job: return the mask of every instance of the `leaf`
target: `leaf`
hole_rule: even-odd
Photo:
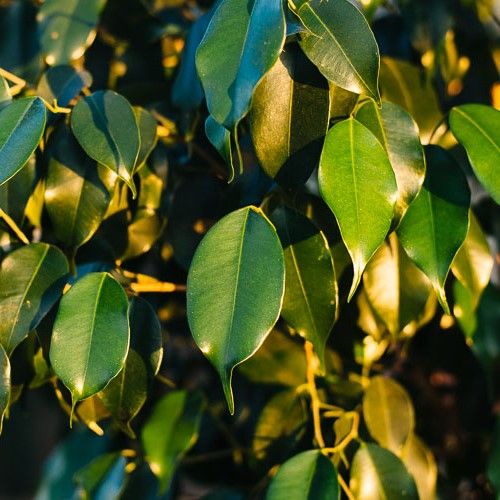
[[[451,269],[453,273],[461,283],[465,287],[470,291],[471,295],[473,310],[477,307],[482,293],[488,284],[490,280],[494,264],[494,259],[487,240],[473,212],[469,211],[469,226],[466,238],[455,257],[453,261]]]
[[[110,90],[96,92],[79,100],[71,114],[71,128],[77,140],[88,155],[96,161],[115,172],[131,189],[135,197],[136,191],[132,176],[140,150],[140,136],[133,108],[124,97]]]
[[[119,372],[123,366],[129,347],[128,300],[123,289],[108,273],[91,273],[78,280],[62,298],[54,324],[50,352],[50,360],[56,374],[71,392],[73,408],[78,401],[89,397],[103,389]]]
[[[56,247],[43,243],[33,243],[12,252],[2,261],[0,269],[0,316],[2,320],[0,324],[0,343],[10,356],[18,344],[27,337],[29,332],[35,329],[40,321],[48,312],[61,295],[69,269],[67,260],[62,252]]]
[[[134,174],[143,166],[156,144],[157,140],[157,123],[152,114],[143,108],[136,106],[133,108],[136,119],[140,138],[140,146],[134,170]]]
[[[320,361],[321,366],[324,371],[324,357],[325,345],[336,318],[336,311],[338,303],[338,292],[333,261],[326,238],[312,222],[304,216],[286,207],[282,206],[272,212],[270,216],[272,222],[275,226],[281,241],[284,250],[285,266],[285,292],[281,314],[287,323],[303,337],[312,343]]]
[[[427,169],[426,178],[419,194],[406,213],[397,231],[401,244],[408,255],[427,276],[430,280],[446,313],[450,313],[444,289],[444,284],[454,257],[465,239],[468,228],[468,218],[470,199],[470,191],[464,174],[451,156],[443,149],[437,146],[426,146]]]
[[[105,0],[47,0],[41,5],[37,18],[39,24],[41,48],[47,64],[52,65],[68,63],[82,57],[87,47],[91,45],[95,37],[96,32],[95,28],[101,11],[105,4]]]
[[[0,110],[0,186],[16,174],[27,162],[37,147],[42,137],[46,122],[46,115],[45,106],[39,97],[24,97],[16,100]]]
[[[306,58],[300,48],[293,44],[288,45],[274,65],[261,81],[255,92],[249,117],[252,140],[257,157],[263,170],[279,183],[288,186],[304,184],[318,165],[322,146],[329,122],[330,97],[328,83],[313,64]]]
[[[124,431],[135,439],[135,434],[130,426],[130,422],[139,412],[146,401],[149,384],[158,371],[160,366],[163,354],[161,328],[155,312],[147,301],[139,297],[133,297],[130,302],[129,312],[130,332],[130,345],[125,364],[120,372],[106,387],[99,395],[100,399]]]
[[[196,54],[196,66],[206,95],[208,110],[218,123],[233,131],[241,119],[247,114],[255,87],[276,61],[283,47],[285,39],[285,18],[281,0],[227,0],[221,2],[214,14]]]
[[[160,485],[160,494],[165,493],[168,488],[177,464],[182,458],[197,441],[202,414],[205,406],[205,402],[201,394],[178,390],[169,393],[157,402],[150,417],[142,428],[142,441],[147,461],[153,473],[158,477]]]
[[[371,380],[363,399],[363,413],[366,425],[371,435],[380,445],[396,454],[400,454],[402,449],[415,427],[415,418],[413,404],[405,389],[392,379],[381,376],[375,376]]]
[[[380,76],[380,84],[383,100],[392,102],[402,107],[411,115],[418,125],[422,142],[427,145],[435,128],[442,118],[436,91],[433,87],[431,79],[427,78],[425,72],[420,68],[407,62],[384,56],[381,61]]]
[[[301,35],[300,45],[309,59],[314,63],[325,77],[339,87],[358,94],[367,94],[379,102],[378,78],[380,59],[377,43],[368,23],[361,12],[351,3],[347,0],[297,0],[296,5],[293,9],[306,29]],[[294,7],[294,1],[289,3]]]
[[[390,228],[397,196],[397,186],[395,177],[386,152],[373,134],[363,125],[352,117],[337,124],[328,132],[321,157],[318,178],[321,195],[334,214],[338,222],[343,240],[350,254],[354,268],[354,276],[348,300],[352,298],[360,281],[365,266],[383,242]]]
[[[316,500],[329,500],[340,499],[340,490],[337,477],[337,472],[332,462],[319,450],[309,450],[296,455],[287,461],[279,468],[278,472],[271,482],[270,486],[266,495],[266,500],[281,500],[285,498],[289,500],[305,500],[314,498]]]
[[[414,480],[408,472],[400,459],[392,453],[374,444],[365,443],[359,448],[354,457],[351,467],[350,489],[356,500],[398,500],[407,498],[417,500],[418,494]]]
[[[96,162],[87,156],[73,136],[68,127],[62,127],[53,134],[48,149],[48,164],[45,193],[45,206],[53,227],[55,236],[66,248],[75,252],[77,248],[90,239],[102,222],[110,201],[110,196],[107,188],[102,179],[113,175],[108,169],[100,168]]]
[[[11,103],[12,102],[12,98],[9,85],[7,81],[4,77],[0,75],[0,110]]]
[[[9,407],[11,392],[11,368],[9,359],[7,354],[3,347],[0,344],[0,435],[3,427],[3,422],[4,416],[6,411]]]
[[[58,105],[62,107],[66,106],[86,87],[90,87],[92,83],[92,76],[86,70],[78,71],[70,65],[62,65],[49,68],[44,72],[38,83],[36,91],[38,95],[51,104],[56,100]]]
[[[366,267],[363,277],[364,288],[368,302],[376,314],[378,319],[383,323],[392,336],[396,338],[404,331],[409,333],[414,331],[424,315],[426,304],[432,291],[432,286],[429,280],[425,275],[408,257],[401,246],[395,233],[391,233],[387,241],[383,244],[372,258]]]
[[[190,267],[187,283],[187,311],[190,328],[197,345],[218,371],[231,414],[235,413],[231,383],[233,368],[254,354],[263,342],[278,319],[283,299],[285,274],[283,252],[277,235],[272,225],[258,208],[249,206],[233,212],[223,218],[208,231],[197,249]]]
[[[402,459],[408,470],[412,475],[415,481],[418,491],[420,499],[431,499],[436,497],[437,467],[433,454],[430,450],[415,434],[411,434],[408,439],[402,454]]]
[[[500,173],[497,160],[500,156],[500,140],[498,132],[500,125],[500,111],[489,106],[477,104],[467,104],[455,107],[451,110],[449,118],[450,126],[453,133],[466,150],[469,160],[476,175],[484,187],[496,202],[500,205]]]
[[[205,121],[205,132],[208,139],[213,146],[224,160],[229,168],[229,176],[228,183],[233,181],[235,174],[233,160],[233,156],[230,132],[224,126],[219,124],[210,114]]]
[[[395,227],[404,215],[408,207],[417,195],[424,181],[426,166],[424,152],[420,142],[418,127],[410,115],[398,105],[387,102],[383,103],[380,110],[374,101],[369,100],[360,107],[356,113],[356,119],[365,125],[377,138],[386,150],[395,174],[398,187],[398,197],[395,208],[396,213],[394,223]]]

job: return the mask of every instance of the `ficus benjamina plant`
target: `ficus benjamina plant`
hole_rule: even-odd
[[[281,500],[491,498],[500,495],[500,293],[498,271],[500,180],[500,28],[494,2],[479,0],[422,1],[400,0],[9,0],[0,2],[0,426],[0,497],[10,498],[255,499]],[[22,416],[26,414],[43,429],[45,469],[29,474],[39,437],[23,445],[35,430]],[[3,464],[18,455],[19,471]]]

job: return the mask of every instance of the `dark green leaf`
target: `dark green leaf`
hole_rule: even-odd
[[[278,182],[287,186],[304,184],[318,164],[323,141],[328,127],[330,102],[328,83],[314,66],[308,60],[296,45],[289,45],[258,86],[255,92],[249,117],[253,144],[260,163],[264,171]]]
[[[101,10],[105,4],[105,0],[45,0],[40,9],[37,18],[39,24],[41,45],[47,64],[52,65],[68,63],[82,57],[86,49],[93,42],[96,33],[95,28]]]
[[[115,172],[122,179],[127,183],[135,196],[135,187],[132,176],[140,150],[140,135],[133,109],[127,100],[122,96],[112,91],[98,91],[78,101],[71,114],[71,127],[76,138],[87,154],[96,161]]]
[[[205,91],[208,109],[216,121],[232,131],[248,111],[255,87],[277,59],[282,49],[285,39],[285,21],[282,0],[224,0],[216,10],[196,54],[196,66]]]
[[[469,159],[475,173],[482,184],[496,202],[500,205],[500,170],[498,164],[498,160],[500,156],[500,138],[498,132],[500,128],[500,111],[489,106],[474,104],[468,104],[453,108],[450,113],[450,126],[454,134],[466,150]]]
[[[73,407],[79,400],[89,397],[103,389],[113,377],[117,375],[124,365],[129,346],[128,302],[123,288],[108,273],[90,273],[78,281],[62,298],[54,325],[50,351],[50,360],[55,372],[72,394]]]
[[[11,368],[9,359],[6,352],[0,344],[0,434],[1,434],[3,425],[3,421],[5,413],[9,406],[11,393]]]
[[[350,488],[356,500],[383,500],[418,499],[418,493],[414,480],[398,457],[389,451],[373,444],[363,444],[355,455],[351,467]]]
[[[230,170],[228,182],[231,182],[234,178],[235,172],[233,162],[233,155],[231,139],[231,134],[224,126],[219,124],[210,114],[205,121],[205,133],[210,142],[219,153],[220,155],[225,161]]]
[[[299,454],[290,459],[283,464],[278,471],[277,475],[273,478],[266,496],[266,500],[306,500],[310,499],[321,500],[331,500],[340,499],[340,490],[337,477],[337,472],[332,462],[318,450],[310,450]]]
[[[190,268],[187,283],[187,307],[189,324],[194,338],[199,347],[219,372],[230,411],[234,414],[234,403],[231,385],[232,372],[234,367],[253,355],[265,339],[278,319],[283,299],[285,274],[283,252],[277,235],[273,227],[260,210],[254,207],[247,207],[228,214],[209,230],[197,249]]]
[[[25,97],[14,101],[0,110],[0,186],[12,177],[25,165],[40,142],[46,124],[46,112],[44,102],[39,97]]]
[[[424,184],[419,194],[406,213],[398,229],[398,234],[401,244],[408,255],[429,278],[446,313],[450,313],[444,289],[444,284],[454,257],[465,239],[469,223],[468,218],[470,199],[470,191],[464,174],[449,153],[437,146],[426,146],[427,172]]]
[[[135,166],[134,172],[138,171],[144,164],[149,155],[155,147],[157,140],[157,123],[151,113],[143,108],[139,107],[133,107],[139,131],[140,141],[140,147]]]
[[[363,14],[348,0],[298,0],[289,2],[307,30],[301,34],[301,47],[309,58],[328,79],[338,86],[358,94],[366,93],[379,102],[378,77],[380,60],[378,47],[374,36]]]
[[[337,124],[328,132],[320,161],[319,180],[321,195],[335,215],[339,225],[343,240],[350,254],[354,268],[354,276],[349,296],[350,301],[360,281],[365,266],[384,240],[390,228],[394,211],[394,204],[397,198],[397,186],[395,177],[386,152],[375,136],[363,125],[351,117]]]
[[[55,247],[44,243],[34,243],[12,252],[3,260],[0,269],[0,316],[2,320],[0,324],[0,342],[9,356],[15,348],[38,324],[59,298],[62,292],[68,272],[68,263],[63,253]]]
[[[424,181],[426,166],[424,152],[420,142],[418,127],[410,115],[398,105],[386,102],[379,108],[375,102],[371,100],[361,105],[356,114],[356,119],[365,125],[377,138],[386,150],[395,174],[398,187],[398,197],[395,208],[395,218],[394,225],[398,224],[410,204],[418,194]]]
[[[270,217],[278,232],[284,251],[286,277],[285,282],[285,291],[281,315],[301,336],[312,343],[320,361],[321,366],[324,371],[324,353],[326,342],[335,321],[338,298],[338,293],[334,267],[327,240],[322,232],[304,216],[286,207],[280,207],[273,211]]]
[[[201,417],[206,403],[200,393],[189,393],[185,391],[172,391],[157,402],[150,417],[144,425],[142,431],[142,442],[145,451],[146,459],[153,473],[158,477],[160,484],[160,493],[164,493],[168,488],[178,462],[197,441]]]

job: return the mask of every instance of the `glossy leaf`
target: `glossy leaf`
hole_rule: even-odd
[[[455,257],[453,261],[451,269],[453,273],[461,283],[465,287],[470,291],[474,310],[479,302],[482,293],[488,284],[490,280],[494,264],[494,259],[487,240],[482,230],[480,225],[472,211],[469,212],[469,226],[466,238]]]
[[[40,9],[37,18],[39,24],[41,45],[47,64],[52,65],[68,63],[80,58],[84,53],[86,48],[93,42],[96,33],[95,28],[101,10],[105,4],[105,0],[45,0]]]
[[[500,157],[500,138],[498,132],[500,125],[500,111],[492,107],[478,104],[468,104],[453,108],[450,113],[449,121],[453,133],[465,148],[474,172],[485,188],[496,202],[500,205],[500,170],[497,162]]]
[[[200,393],[190,393],[178,390],[169,393],[157,402],[151,415],[142,428],[142,441],[147,461],[153,473],[158,477],[160,485],[160,493],[165,493],[169,485],[178,462],[189,450],[195,443],[198,437],[201,418],[205,404],[204,400]]]
[[[332,211],[337,219],[342,237],[351,257],[354,268],[354,277],[349,295],[351,299],[360,281],[365,266],[384,240],[390,228],[394,211],[394,206],[397,196],[397,186],[394,174],[386,152],[373,134],[363,125],[351,117],[337,124],[328,132],[320,161],[319,180],[321,195]]]
[[[3,425],[3,421],[5,413],[9,406],[11,393],[11,367],[9,359],[6,352],[0,344],[0,434],[1,434]]]
[[[429,278],[446,313],[450,313],[444,289],[444,284],[454,257],[465,239],[469,223],[468,218],[470,199],[470,191],[464,174],[451,156],[444,150],[436,146],[426,147],[427,171],[425,182],[419,194],[406,213],[398,229],[398,234],[401,244],[408,255]]]
[[[397,225],[411,203],[417,195],[424,181],[426,168],[424,152],[420,142],[418,127],[410,115],[398,105],[385,102],[380,109],[374,101],[369,100],[360,107],[356,113],[356,119],[365,125],[377,138],[386,150],[395,174],[398,187],[398,197],[395,208],[395,220],[393,224]]]
[[[12,252],[2,261],[0,269],[0,316],[2,320],[0,324],[0,342],[9,356],[13,352],[17,345],[26,338],[29,332],[36,328],[38,324],[59,298],[62,292],[68,272],[68,263],[63,253],[55,247],[44,243],[33,243]]]
[[[427,145],[435,128],[443,117],[440,110],[436,91],[432,85],[432,81],[427,77],[422,69],[407,62],[384,56],[381,61],[380,76],[380,84],[383,100],[395,103],[402,107],[411,115],[418,125],[422,142]]]
[[[419,497],[414,480],[398,457],[389,451],[373,444],[363,444],[356,453],[351,465],[350,488],[352,493],[357,500],[398,500],[407,498],[417,500]]]
[[[413,404],[405,389],[392,379],[380,375],[372,378],[363,398],[363,413],[366,425],[373,438],[381,445],[394,453],[399,454],[415,428],[415,418]]]
[[[119,372],[123,366],[129,347],[128,301],[123,288],[108,273],[90,273],[78,281],[62,298],[54,324],[50,352],[50,360],[55,372],[72,394],[73,407],[79,400],[89,397],[103,389]]]
[[[40,142],[45,127],[46,119],[45,105],[39,97],[24,97],[16,100],[0,110],[0,186],[12,177],[25,165]]]
[[[368,300],[379,321],[383,322],[385,326],[394,338],[398,337],[401,332],[413,333],[425,313],[425,307],[433,288],[430,281],[420,269],[411,261],[402,248],[395,233],[392,233],[389,238],[379,249],[367,265],[363,277],[364,289]]]
[[[334,266],[328,243],[323,233],[319,231],[315,225],[304,216],[286,207],[278,207],[270,216],[280,238],[284,250],[285,266],[285,292],[281,314],[288,324],[303,337],[312,343],[324,371],[324,353],[326,342],[336,318],[338,295]]]
[[[163,354],[161,328],[155,312],[146,300],[135,296],[130,302],[129,312],[130,332],[130,345],[125,364],[120,372],[106,387],[98,396],[125,432],[131,436],[136,436],[130,426],[130,422],[139,412],[146,401],[150,381],[159,370]]]
[[[296,45],[288,45],[274,65],[261,81],[255,92],[249,117],[253,144],[261,166],[269,176],[275,178],[277,182],[286,186],[300,185],[307,181],[314,169],[318,165],[322,146],[329,122],[330,97],[328,83],[316,68]]]
[[[143,165],[155,146],[157,141],[157,123],[152,114],[144,108],[138,107],[133,107],[136,119],[140,138],[140,146],[138,155],[136,161],[134,172],[138,171]]]
[[[45,193],[45,206],[53,227],[56,238],[68,249],[74,251],[89,239],[96,231],[104,217],[110,201],[110,196],[107,188],[102,179],[114,175],[109,170],[98,166],[96,162],[87,156],[75,139],[69,129],[65,127],[56,131],[48,149],[48,166]]]
[[[208,109],[217,122],[225,126],[228,130],[233,131],[241,119],[247,114],[255,87],[268,70],[272,67],[281,52],[285,39],[285,18],[281,0],[226,0],[220,4],[215,12],[196,54],[196,65],[206,96]]]
[[[229,177],[228,182],[231,182],[234,178],[235,174],[233,160],[233,155],[231,139],[231,133],[224,126],[219,124],[210,114],[205,121],[205,132],[208,139],[224,160],[229,168]]]
[[[332,462],[318,450],[311,450],[300,453],[287,461],[279,468],[278,472],[271,482],[266,495],[266,500],[281,500],[285,498],[289,500],[305,500],[314,498],[316,500],[329,500],[340,499],[340,489],[337,477],[337,472]]]
[[[309,58],[318,68],[328,80],[340,87],[358,94],[368,94],[376,100],[380,99],[378,87],[378,77],[380,58],[377,43],[368,23],[361,12],[351,3],[347,0],[298,0],[289,2],[307,30],[301,33],[301,47]]]
[[[228,214],[210,229],[198,247],[190,267],[187,284],[187,307],[189,324],[194,338],[199,347],[216,368],[220,376],[230,411],[234,413],[234,403],[231,385],[232,372],[234,367],[253,355],[263,342],[278,319],[283,299],[285,272],[283,253],[278,237],[273,227],[260,210],[253,207],[247,207]]]
[[[134,196],[136,192],[132,177],[140,149],[140,136],[133,109],[127,100],[122,96],[110,90],[96,92],[79,100],[77,104],[73,109],[71,116],[71,128],[76,138],[89,157],[115,172],[131,189]]]

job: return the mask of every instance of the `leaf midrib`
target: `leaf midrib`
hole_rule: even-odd
[[[498,152],[500,152],[500,148],[494,141],[488,133],[480,126],[478,122],[473,119],[463,111],[459,108],[458,107],[454,110],[466,119],[481,132],[484,136],[494,147]]]

